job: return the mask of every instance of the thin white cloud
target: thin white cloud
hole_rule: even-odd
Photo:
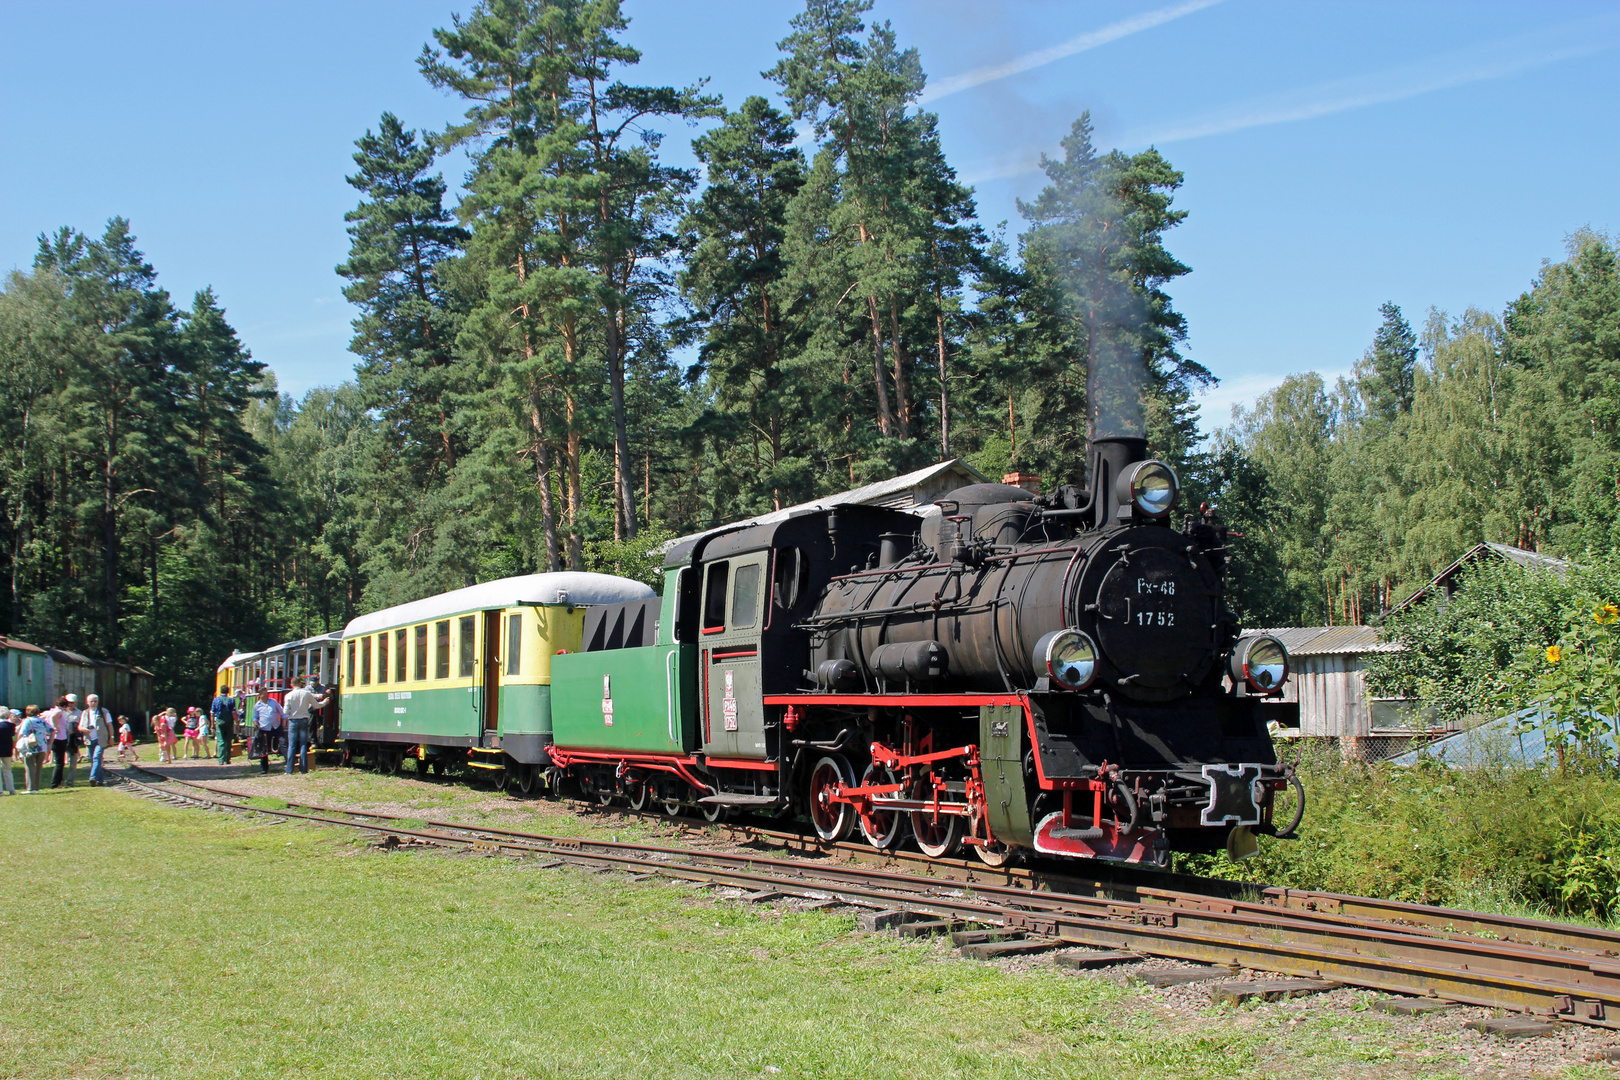
[[[925,104],[940,98],[1034,69],[1157,26],[1221,2],[1221,0],[1189,0],[1181,4],[1155,10],[1077,36],[1056,45],[1019,56],[999,64],[983,66],[962,74],[943,78],[927,86],[919,99],[919,104]]]
[[[1314,118],[1380,104],[1391,103],[1450,88],[1490,80],[1613,49],[1620,44],[1620,20],[1608,16],[1560,25],[1537,33],[1449,53],[1403,67],[1335,81],[1246,102],[1123,135],[1116,142],[1123,147],[1158,145]],[[1039,153],[1009,154],[965,167],[962,181],[972,184],[1022,175],[1039,169]]]
[[[1119,141],[1124,146],[1156,145],[1310,119],[1380,104],[1391,103],[1463,85],[1496,79],[1615,48],[1617,28],[1613,20],[1602,20],[1607,25],[1595,28],[1590,21],[1558,28],[1553,32],[1447,55],[1397,69],[1326,83],[1301,91],[1245,103],[1122,136]],[[1545,39],[1555,36],[1564,40],[1558,44]]]
[[[1201,407],[1201,417],[1205,427],[1212,431],[1217,427],[1230,425],[1234,420],[1232,412],[1235,405],[1251,410],[1258,400],[1281,384],[1287,374],[1246,374],[1224,377],[1216,386],[1200,389],[1195,395],[1197,404]],[[1327,387],[1332,387],[1341,375],[1349,375],[1349,370],[1319,372]]]

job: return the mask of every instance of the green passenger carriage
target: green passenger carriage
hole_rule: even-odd
[[[552,740],[551,688],[554,656],[578,650],[587,607],[651,598],[652,590],[639,582],[596,573],[560,572],[501,579],[374,612],[351,621],[341,636],[341,732],[351,757],[394,772],[410,756],[420,772],[441,771],[452,762],[503,773],[530,791],[548,762],[547,749]]]

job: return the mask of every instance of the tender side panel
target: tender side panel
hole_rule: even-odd
[[[679,753],[687,751],[681,693],[683,659],[689,667],[691,648],[675,645],[641,647],[555,656],[552,663],[553,734],[556,745],[582,749],[608,749],[648,753]]]

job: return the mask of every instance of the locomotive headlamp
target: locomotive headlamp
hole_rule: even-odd
[[[1034,650],[1035,667],[1058,685],[1069,690],[1083,690],[1095,679],[1098,668],[1098,650],[1092,639],[1081,630],[1063,629],[1047,633],[1039,639]]]
[[[1289,657],[1286,649],[1279,640],[1268,635],[1239,639],[1232,652],[1230,671],[1234,684],[1243,683],[1254,693],[1271,694],[1279,692],[1289,673]]]
[[[1145,516],[1155,518],[1168,514],[1176,502],[1179,486],[1175,473],[1167,464],[1154,460],[1146,460],[1128,467],[1120,476],[1121,500],[1128,499],[1138,512]]]

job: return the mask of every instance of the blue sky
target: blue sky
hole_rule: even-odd
[[[1499,311],[1580,226],[1619,231],[1615,178],[1620,172],[1620,7],[1595,3],[1291,3],[1266,0],[1150,0],[1147,4],[1042,0],[880,0],[872,16],[892,21],[903,44],[919,48],[950,161],[977,190],[982,220],[1020,231],[1015,201],[1041,188],[1034,162],[1089,108],[1102,146],[1158,147],[1187,177],[1176,203],[1191,214],[1168,244],[1194,271],[1172,288],[1191,329],[1189,353],[1224,382],[1204,400],[1207,427],[1293,371],[1345,372],[1370,342],[1381,301],[1397,301],[1417,324],[1431,305],[1456,313],[1471,305]],[[388,109],[415,127],[440,127],[459,110],[418,76],[414,60],[432,30],[469,5],[438,2],[6,2],[0,6],[0,270],[29,265],[39,233],[66,223],[93,233],[113,214],[125,215],[177,301],[211,284],[248,345],[294,395],[348,377],[349,310],[332,267],[346,258],[352,141]],[[703,78],[732,105],[773,88],[761,78],[799,3],[785,0],[626,0],[630,42],[644,51],[637,81],[684,84]],[[689,129],[673,129],[665,159],[690,164]]]

